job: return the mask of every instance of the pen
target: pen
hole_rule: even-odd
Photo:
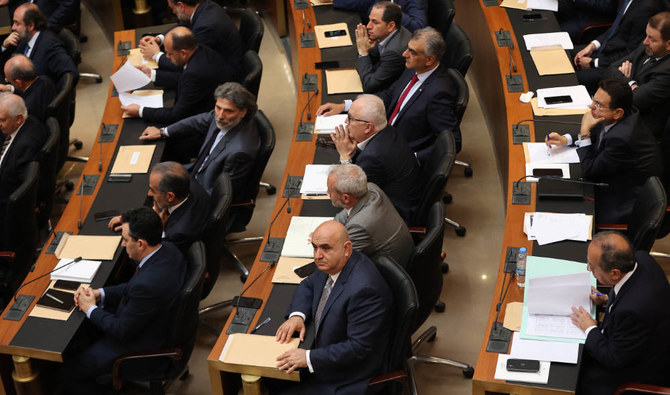
[[[596,295],[599,296],[607,296],[597,291],[592,291],[591,293]]]
[[[64,304],[64,302],[48,293],[45,293],[46,296],[61,304]]]
[[[253,334],[263,326],[271,321],[271,317],[269,317],[267,318],[253,329],[250,333]]]
[[[551,144],[548,143],[549,132],[546,136],[545,140],[547,147],[547,152],[548,156],[551,156]]]

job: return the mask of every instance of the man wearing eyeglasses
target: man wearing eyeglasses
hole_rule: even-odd
[[[340,156],[340,163],[355,163],[364,170],[368,180],[381,188],[391,201],[404,221],[409,223],[412,219],[412,215],[419,202],[420,190],[419,180],[420,174],[418,163],[413,152],[403,137],[387,122],[384,104],[379,97],[368,94],[359,96],[351,105],[345,125],[338,126],[331,136]]]
[[[591,181],[608,184],[596,187],[596,222],[601,223],[627,223],[640,187],[651,176],[660,176],[662,169],[660,153],[654,138],[643,122],[639,122],[639,112],[633,106],[632,92],[627,83],[619,80],[602,80],[595,94],[589,111],[584,114],[579,132],[562,135],[552,131],[546,138],[546,145],[554,146],[576,145],[580,160],[583,177]]]

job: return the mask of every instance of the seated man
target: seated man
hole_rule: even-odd
[[[277,358],[277,367],[290,373],[297,369],[307,368],[310,374],[304,376],[302,381],[286,391],[287,394],[307,394],[336,393],[363,394],[371,378],[383,372],[385,351],[389,341],[388,327],[391,323],[392,296],[387,284],[374,265],[366,256],[353,250],[343,224],[329,220],[317,227],[312,236],[312,244],[314,248],[314,260],[318,269],[301,283],[294,294],[293,301],[288,311],[290,317],[277,329],[276,338],[281,344],[289,341],[295,332],[299,332],[300,339],[304,340],[307,323],[316,333],[314,342],[308,350],[298,348],[285,352]]]
[[[163,162],[155,165],[150,172],[148,196],[152,197],[154,201],[153,208],[160,218],[163,231],[162,237],[164,241],[168,241],[175,245],[184,253],[188,250],[193,242],[202,239],[202,234],[207,223],[209,212],[209,197],[202,187],[196,182],[192,182],[186,170],[181,164],[174,162]],[[118,231],[122,229],[122,219],[120,215],[109,220],[108,227],[113,230]]]
[[[14,55],[5,63],[4,72],[8,85],[0,85],[0,91],[12,91],[23,98],[29,113],[34,116],[43,123],[46,121],[48,107],[51,102],[56,96],[56,88],[50,78],[46,75],[40,76],[37,75],[32,61],[24,55]]]
[[[335,220],[345,225],[354,250],[361,252],[374,260],[382,256],[391,258],[402,267],[406,267],[414,248],[413,240],[405,223],[384,193],[379,187],[372,183],[367,183],[366,173],[358,166],[353,164],[344,164],[335,166],[330,170],[327,181],[328,191],[333,206],[344,208],[335,216]]]
[[[148,107],[144,108],[137,104],[120,107],[132,117],[138,116],[152,123],[168,124],[176,122],[184,118],[201,113],[203,109],[212,108],[214,103],[213,94],[215,87],[224,82],[232,80],[234,77],[221,57],[213,50],[206,46],[197,44],[196,39],[192,32],[184,27],[176,27],[167,34],[165,41],[166,55],[173,63],[181,68],[181,72],[168,71],[160,69],[152,70],[144,66],[139,67],[156,85],[177,90],[173,107],[153,108]]]
[[[459,151],[461,144],[461,136],[454,106],[454,87],[446,72],[447,68],[439,63],[445,51],[446,45],[439,32],[430,27],[415,31],[406,50],[403,54],[407,68],[397,81],[387,89],[375,94],[383,100],[390,125],[394,126],[402,135],[416,154],[419,161],[422,165],[429,155],[433,144],[439,133],[445,130],[452,131]],[[317,115],[330,115],[340,113],[349,109],[351,101],[346,100],[341,104],[327,103],[318,108]]]
[[[356,42],[359,56],[356,62],[356,67],[362,83],[364,91],[371,93],[387,88],[400,76],[405,69],[405,62],[402,55],[411,36],[410,32],[401,25],[401,11],[399,5],[386,1],[382,1],[375,4],[370,12],[370,17],[367,26],[358,23],[356,34]]]
[[[577,152],[580,159],[582,174],[588,180],[608,185],[596,187],[595,201],[596,223],[627,223],[640,187],[652,175],[661,176],[662,166],[659,149],[653,136],[639,119],[639,112],[632,107],[633,95],[628,84],[619,80],[603,80],[594,96],[590,109],[583,115],[580,132],[563,135],[553,132],[548,135],[546,141],[548,145],[564,146],[574,144],[578,146]]]
[[[379,186],[389,198],[406,223],[412,220],[414,211],[418,207],[420,194],[419,185],[420,171],[416,158],[408,145],[392,125],[387,124],[382,100],[373,95],[365,94],[359,96],[350,107],[346,124],[336,127],[336,131],[330,134],[340,156],[340,163],[354,163],[360,166],[365,172],[369,181]]]
[[[218,53],[226,63],[233,75],[237,75],[239,66],[245,51],[244,44],[237,28],[223,8],[211,0],[167,0],[167,4],[178,19],[180,25],[191,29],[199,45],[206,45]],[[156,36],[146,36],[141,39],[139,45],[142,55],[147,58],[152,58],[164,69],[179,69],[170,60],[166,58],[160,50],[160,45],[165,41],[165,34],[160,34]]]
[[[428,26],[427,9],[427,4],[426,0],[400,0],[392,2],[401,6],[402,14],[401,24],[411,32],[424,27]],[[363,21],[371,11],[371,8],[374,4],[374,0],[334,0],[332,5],[336,8],[345,9],[355,11],[359,11]]]
[[[579,36],[582,29],[589,24],[602,23],[610,23],[616,18],[617,4],[617,0],[572,0],[568,1],[559,1],[556,16],[562,31],[569,33],[570,37],[573,42],[578,42]]]
[[[629,55],[612,64],[607,72],[606,77],[622,79],[627,82],[633,91],[633,104],[640,112],[640,118],[645,120],[656,137],[660,137],[670,114],[670,56],[666,56],[670,53],[670,12],[662,12],[651,17],[646,28],[646,37],[641,45]]]
[[[11,19],[17,7],[24,3],[32,3],[36,4],[48,20],[48,25],[50,29],[56,32],[66,26],[76,24],[80,19],[80,0],[0,0],[0,6],[8,5]]]
[[[168,328],[174,316],[177,300],[186,278],[187,264],[180,251],[170,243],[161,242],[161,221],[157,214],[149,208],[143,207],[129,211],[122,216],[122,243],[129,258],[137,262],[139,268],[127,283],[96,289],[82,285],[75,293],[75,303],[95,327],[103,332],[101,338],[66,364],[63,370],[63,379],[67,394],[90,394],[103,392],[96,385],[95,377],[111,373],[114,360],[121,354],[146,350],[153,350],[168,347]]]
[[[578,385],[578,393],[610,395],[620,383],[638,383],[670,386],[670,343],[667,338],[670,328],[670,308],[666,302],[670,299],[670,287],[665,273],[649,254],[643,251],[634,252],[630,243],[623,235],[613,232],[600,232],[595,235],[588,249],[588,267],[601,285],[613,287],[608,296],[602,296],[593,292],[589,296],[595,304],[605,307],[605,317],[600,325],[581,307],[573,307],[572,322],[586,333],[586,338]]]

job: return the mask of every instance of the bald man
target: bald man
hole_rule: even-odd
[[[23,55],[14,55],[4,64],[4,72],[8,85],[0,85],[0,91],[10,91],[22,97],[28,110],[29,114],[35,117],[43,123],[46,121],[47,111],[49,105],[56,95],[56,88],[50,78],[46,75],[40,76],[37,75],[34,65],[30,59]]]
[[[305,368],[309,371],[301,383],[285,391],[292,394],[339,393],[364,393],[371,378],[381,373],[384,366],[384,356],[389,340],[388,326],[391,322],[391,311],[392,297],[387,284],[373,263],[365,255],[353,250],[344,225],[335,221],[326,221],[313,232],[311,241],[314,249],[314,260],[318,269],[299,284],[288,312],[289,319],[277,330],[276,339],[282,343],[288,342],[296,332],[303,341],[307,326],[316,332],[314,343],[307,350],[299,348],[288,351],[277,357],[277,367],[290,373],[297,369]]]

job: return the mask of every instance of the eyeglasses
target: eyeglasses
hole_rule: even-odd
[[[595,100],[592,100],[592,104],[591,105],[596,109],[611,109],[608,107],[603,106],[600,102],[599,102]]]
[[[360,119],[359,119],[352,117],[348,112],[347,117],[347,119],[350,124],[352,120],[353,121],[356,121],[364,123],[372,123],[372,122]]]

